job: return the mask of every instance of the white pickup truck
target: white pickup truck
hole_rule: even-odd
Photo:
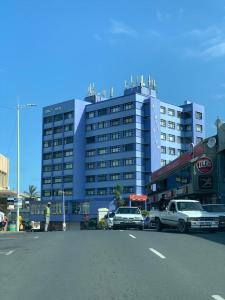
[[[113,229],[118,229],[137,228],[143,231],[144,227],[144,220],[140,210],[138,207],[119,207],[114,214],[113,221]]]
[[[160,231],[164,228],[173,227],[178,228],[179,232],[183,233],[193,229],[202,229],[207,230],[213,232],[218,230],[219,223],[219,219],[216,217],[211,215],[205,211],[203,209],[199,201],[193,200],[179,199],[181,200],[171,200],[165,210],[162,211],[156,210],[152,213],[154,214],[156,230]]]

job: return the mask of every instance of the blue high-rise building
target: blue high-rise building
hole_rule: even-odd
[[[129,194],[146,194],[145,188],[148,183],[151,172],[172,161],[185,151],[190,150],[190,146],[199,142],[205,137],[204,106],[186,101],[183,105],[177,106],[161,101],[157,98],[155,80],[149,80],[146,87],[142,78],[140,84],[126,86],[123,95],[114,98],[112,91],[109,98],[97,94],[92,86],[90,86],[88,96],[83,100],[70,100],[43,108],[42,170],[41,179],[42,201],[52,201],[52,220],[62,220],[62,201],[63,193],[66,206],[66,220],[80,220],[83,214],[96,214],[99,207],[108,207],[114,196],[115,185],[119,184],[123,186],[123,199],[129,199]]]

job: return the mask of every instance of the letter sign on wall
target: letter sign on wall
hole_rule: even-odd
[[[204,157],[200,159],[196,162],[196,166],[199,172],[203,174],[210,173],[208,172],[212,171],[213,167],[213,163],[211,159],[207,157]]]

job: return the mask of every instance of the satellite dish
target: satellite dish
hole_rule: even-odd
[[[216,138],[215,137],[211,137],[211,139],[210,137],[207,143],[207,145],[209,148],[213,148],[216,144]]]

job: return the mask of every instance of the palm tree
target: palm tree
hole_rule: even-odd
[[[117,207],[125,205],[124,204],[124,200],[123,200],[121,195],[123,191],[123,186],[118,184],[119,185],[116,185],[114,192],[114,194],[116,202]]]
[[[36,187],[33,185],[29,185],[28,190],[28,191],[23,192],[26,194],[27,198],[38,200],[36,199],[39,197],[39,193],[37,191],[37,187]]]

